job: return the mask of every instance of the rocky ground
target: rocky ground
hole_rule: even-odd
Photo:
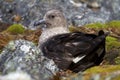
[[[68,18],[69,23],[73,23],[75,25],[79,26],[90,23],[97,22],[102,22],[102,23],[113,20],[119,20],[120,18],[120,13],[119,15],[120,9],[119,10],[120,1],[118,0],[106,0],[108,1],[100,0],[58,0],[60,1],[56,0],[0,0],[0,19],[2,22],[13,23],[20,23],[28,27],[32,27],[33,22],[43,17],[43,16],[47,10],[52,9],[57,9],[61,10],[65,13],[67,20]]]
[[[100,0],[58,0],[10,0],[0,0],[0,53],[1,51],[0,58],[0,80],[19,80],[17,79],[24,80],[102,80],[100,79],[107,80],[118,80],[120,79],[119,74],[120,76],[120,20],[120,14],[119,16],[120,8],[119,10],[120,1],[118,0],[110,0],[108,1]],[[106,39],[106,49],[107,53],[105,56],[104,60],[101,64],[100,66],[93,67],[81,73],[76,74],[70,71],[62,72],[56,72],[59,70],[56,66],[53,61],[48,59],[44,57],[40,50],[37,47],[38,40],[41,33],[41,29],[35,30],[31,30],[34,28],[33,23],[37,20],[41,18],[42,18],[46,11],[53,8],[58,9],[64,12],[67,19],[70,27],[69,28],[71,32],[77,31],[81,31],[87,33],[92,33],[97,34],[98,31],[102,29],[106,32],[110,32],[110,34]]]

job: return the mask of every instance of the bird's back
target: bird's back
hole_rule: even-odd
[[[91,34],[87,34],[79,32],[69,33],[57,35],[50,38],[45,42],[41,45],[41,50],[43,51],[44,55],[45,56],[51,59],[53,59],[56,64],[60,69],[65,70],[69,69],[75,72],[82,71],[90,67],[95,65],[99,65],[102,61],[105,54],[105,41],[106,33],[105,35],[103,31],[100,31],[98,35]]]

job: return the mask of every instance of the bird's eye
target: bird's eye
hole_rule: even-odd
[[[54,15],[50,15],[49,18],[52,19],[56,17]]]

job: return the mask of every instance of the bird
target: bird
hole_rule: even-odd
[[[34,23],[34,26],[43,25],[44,23],[44,26],[42,26],[42,33],[39,39],[38,47],[40,48],[44,55],[46,57],[53,60],[59,69],[64,70],[62,71],[70,70],[76,73],[83,71],[93,66],[95,66],[100,65],[100,64],[103,60],[105,53],[106,55],[105,43],[105,39],[108,34],[106,33],[102,30],[99,31],[98,34],[91,34],[80,32],[70,32],[68,28],[68,24],[64,14],[62,11],[54,9],[47,11],[44,16],[42,20],[39,20]]]

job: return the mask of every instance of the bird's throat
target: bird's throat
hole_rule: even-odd
[[[39,42],[41,44],[51,37],[59,34],[69,33],[69,31],[67,27],[55,27],[57,28],[53,28],[45,29],[42,33],[40,37]]]

